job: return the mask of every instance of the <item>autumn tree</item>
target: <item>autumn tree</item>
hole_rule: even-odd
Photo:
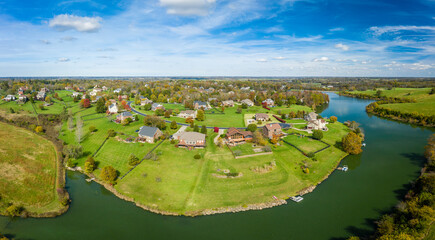
[[[91,173],[95,170],[96,166],[96,164],[94,159],[91,155],[85,162],[84,169],[85,167],[85,172],[87,173]]]
[[[104,166],[100,174],[100,178],[105,182],[110,184],[114,184],[116,179],[118,176],[118,174],[116,170],[111,166]]]
[[[80,101],[80,107],[85,108],[89,108],[90,106],[90,100],[87,98],[83,99]]]
[[[170,125],[170,128],[173,129],[177,129],[177,124],[175,120],[173,120]]]
[[[267,142],[266,141],[263,137],[263,136],[260,131],[255,131],[253,134],[253,142],[257,144],[262,146],[266,145]]]
[[[197,111],[197,115],[196,119],[199,121],[204,121],[205,119],[205,115],[204,110],[201,110],[201,109]]]
[[[360,136],[353,132],[349,132],[344,138],[343,136],[342,143],[343,148],[347,153],[352,154],[358,154],[362,152],[362,148],[361,150],[362,145]]]
[[[331,116],[330,118],[330,122],[333,123],[335,123],[337,121],[337,117],[335,116]]]

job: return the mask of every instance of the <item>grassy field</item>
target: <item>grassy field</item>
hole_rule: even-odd
[[[206,117],[205,121],[195,121],[199,126],[204,125],[212,127],[246,127],[245,120],[246,119],[245,115],[253,116],[256,113],[269,113],[271,116],[279,111],[282,113],[288,113],[292,111],[301,111],[312,112],[311,108],[304,106],[297,105],[293,105],[289,108],[285,107],[276,107],[271,109],[270,111],[261,107],[257,106],[250,107],[247,109],[243,109],[241,114],[236,113],[238,106],[226,108],[225,107],[224,114],[220,114],[216,109],[212,115],[211,111],[207,111],[211,113],[206,113]],[[179,109],[180,111],[184,110],[184,106],[179,104],[162,104],[168,109]],[[186,119],[171,116],[170,118],[165,118],[165,120],[174,120],[180,123],[184,123]],[[133,107],[137,110],[148,115],[153,115],[156,114],[152,111],[139,110],[139,107]],[[274,119],[276,118],[271,117],[272,122],[279,122]]]
[[[327,145],[319,141],[306,137],[300,137],[296,135],[289,135],[284,138],[287,141],[291,143],[306,153],[314,152],[322,149],[326,147],[327,147]]]
[[[37,135],[26,130],[2,123],[0,124],[0,211],[3,212],[9,203],[24,207],[27,211],[35,213],[42,213],[56,211],[63,208],[58,199],[56,189],[57,169],[57,155],[53,144],[49,141]]]
[[[378,89],[382,91],[382,96],[390,97],[403,98],[413,99],[417,101],[416,103],[401,103],[387,104],[383,104],[382,107],[403,112],[410,113],[415,112],[422,113],[426,115],[435,115],[435,94],[429,95],[429,92],[432,90],[429,88],[396,88],[391,90]],[[368,90],[366,91],[354,91],[349,93],[360,93],[372,95],[374,96],[377,92],[372,90]]]

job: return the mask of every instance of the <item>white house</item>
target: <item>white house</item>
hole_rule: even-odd
[[[249,99],[245,99],[241,101],[242,104],[246,104],[249,108],[250,107],[254,106],[254,102]]]
[[[267,99],[262,102],[262,103],[267,105],[268,106],[274,106],[274,101],[271,99]]]
[[[73,98],[75,98],[79,96],[81,94],[78,92],[73,92],[72,95]]]
[[[226,101],[222,101],[222,106],[229,107],[234,107],[234,101],[232,100],[228,100]]]
[[[116,89],[112,92],[117,93],[119,93],[123,90],[120,88]]]
[[[13,95],[8,95],[2,100],[7,101],[15,101],[16,99],[17,98]]]
[[[328,130],[326,126],[327,122],[323,119],[318,119],[310,121],[307,125],[307,129],[312,130],[321,130],[325,131]]]
[[[319,115],[313,112],[309,112],[311,113],[306,114],[304,117],[305,120],[309,122],[312,121],[317,120],[317,116]]]
[[[109,104],[108,111],[110,114],[114,114],[118,113],[118,108],[116,104],[114,103],[110,105]]]
[[[185,111],[181,111],[178,115],[178,117],[185,118],[189,118],[189,117],[194,119],[195,117],[196,119],[197,111],[191,110],[187,110]]]

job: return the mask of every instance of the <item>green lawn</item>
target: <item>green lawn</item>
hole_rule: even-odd
[[[59,201],[56,190],[57,172],[57,154],[53,144],[49,141],[33,133],[26,130],[2,123],[0,123],[0,196],[0,212],[3,212],[9,203],[24,207],[27,211],[35,213],[41,213],[57,211],[63,208]]]
[[[418,112],[427,115],[434,115],[435,103],[435,94],[429,95],[431,88],[396,88],[391,90],[378,89],[382,91],[382,96],[390,97],[403,98],[413,99],[417,101],[416,103],[405,103],[387,104],[381,105],[382,107],[407,113]],[[371,95],[375,95],[377,91],[370,90],[365,91],[353,91],[349,93],[362,93]]]
[[[241,157],[243,155],[248,155],[257,153],[255,152],[254,151],[253,144],[251,143],[244,143],[246,144],[241,144],[230,148],[233,152],[238,151],[242,152],[241,153]]]
[[[322,149],[328,146],[326,144],[308,137],[301,137],[297,135],[289,135],[284,138],[284,139],[297,147],[306,153],[314,152]]]

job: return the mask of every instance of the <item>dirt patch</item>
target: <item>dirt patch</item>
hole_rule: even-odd
[[[22,181],[25,179],[26,173],[23,167],[21,167],[21,166],[8,163],[0,163],[0,174],[1,178],[13,181]]]

